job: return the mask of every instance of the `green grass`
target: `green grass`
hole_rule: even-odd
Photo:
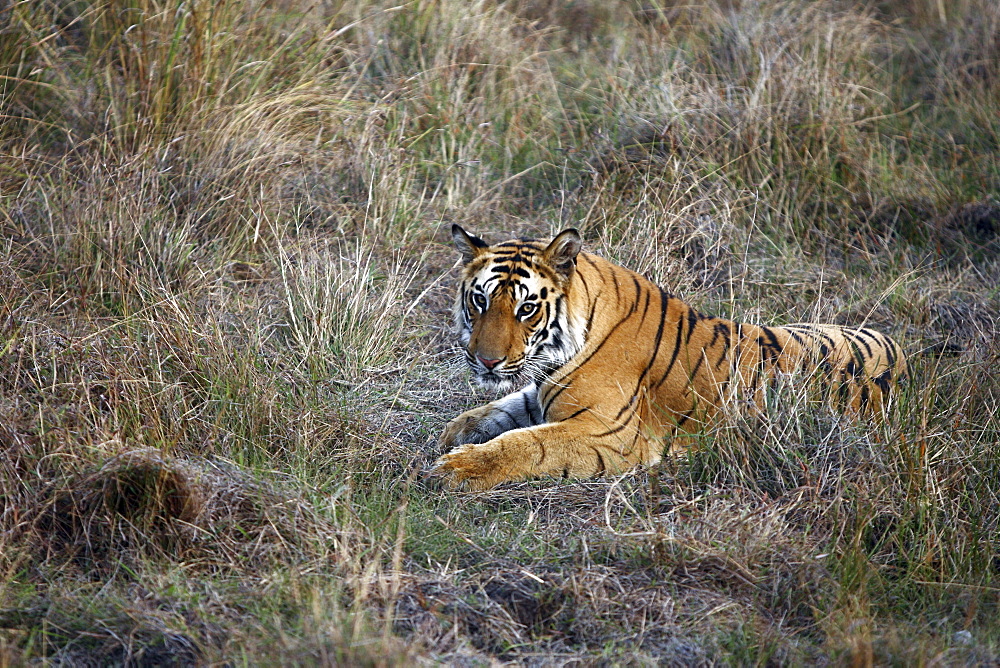
[[[988,0],[853,3],[784,1],[673,3],[519,0],[300,3],[296,0],[77,2],[30,0],[0,9],[0,657],[0,663],[469,664],[573,661],[634,664],[995,663],[1000,657],[1000,384],[997,373],[1000,301],[1000,11]],[[762,323],[816,320],[870,325],[895,336],[910,353],[910,374],[885,424],[858,424],[815,402],[801,386],[777,388],[764,415],[733,412],[690,454],[620,478],[570,482],[541,479],[480,494],[449,493],[425,472],[439,452],[434,439],[447,420],[484,399],[470,386],[450,333],[455,256],[447,232],[454,221],[493,240],[578,227],[589,248],[645,274],[707,313]]]

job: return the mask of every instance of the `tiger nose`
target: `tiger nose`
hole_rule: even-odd
[[[477,354],[477,358],[482,365],[491,370],[500,363],[503,359],[486,359],[481,356]]]

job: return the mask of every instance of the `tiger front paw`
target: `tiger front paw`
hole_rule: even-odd
[[[444,478],[448,487],[452,489],[464,488],[474,491],[487,490],[509,479],[503,475],[500,459],[495,447],[490,445],[465,444],[440,457],[435,464],[433,471]]]
[[[489,408],[481,407],[465,412],[447,423],[439,439],[440,444],[446,448],[456,448],[462,445],[484,443],[492,438],[493,434],[483,428],[490,413]]]

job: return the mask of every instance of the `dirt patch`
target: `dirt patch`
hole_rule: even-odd
[[[395,631],[402,635],[436,639],[434,649],[449,660],[482,652],[504,661],[522,661],[530,665],[540,664],[542,656],[559,656],[570,660],[584,658],[592,649],[604,647],[613,655],[627,650],[629,656],[674,657],[673,650],[686,647],[690,658],[707,660],[703,646],[678,622],[677,610],[681,606],[668,583],[658,582],[656,573],[631,573],[603,566],[555,570],[498,568],[468,578],[460,584],[439,580],[415,581],[403,591],[397,604]],[[533,644],[535,649],[526,654],[525,648]],[[539,644],[545,649],[538,654]]]

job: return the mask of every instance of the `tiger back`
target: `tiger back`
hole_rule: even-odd
[[[640,275],[582,250],[582,241],[575,229],[565,230],[548,243],[534,240],[511,240],[492,246],[455,225],[451,234],[465,261],[455,306],[455,322],[468,366],[480,385],[509,392],[502,398],[468,411],[448,423],[439,440],[450,451],[438,460],[435,468],[452,484],[482,490],[504,482],[543,475],[582,477],[617,472],[659,461],[665,448],[674,453],[689,446],[688,434],[699,431],[712,421],[727,398],[742,392],[762,410],[765,387],[779,375],[816,377],[835,403],[863,416],[883,412],[891,390],[907,369],[900,345],[878,331],[825,324],[801,324],[767,327],[703,315]]]

